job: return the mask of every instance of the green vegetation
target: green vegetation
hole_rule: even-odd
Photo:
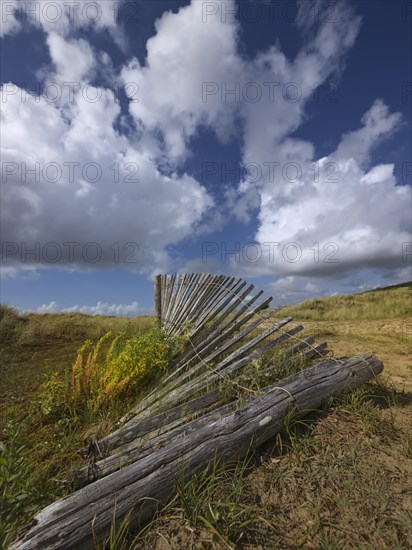
[[[406,283],[404,284],[353,295],[342,295],[317,299],[308,300],[296,306],[288,307],[281,310],[282,315],[290,315],[299,319],[322,320],[363,320],[403,318],[410,317],[412,310],[412,283]]]
[[[127,339],[123,333],[114,337],[110,331],[100,338],[96,344],[88,339],[78,351],[77,358],[69,373],[63,378],[55,371],[44,384],[39,396],[41,412],[46,416],[56,418],[75,417],[81,415],[85,409],[89,412],[95,413],[103,407],[110,409],[122,399],[126,399],[130,404],[131,398],[143,393],[147,389],[149,382],[153,382],[166,372],[169,363],[177,349],[177,341],[168,339],[158,327],[152,326],[151,328]]]
[[[382,548],[408,549],[412,541],[412,513],[408,485],[411,466],[403,440],[403,432],[395,416],[408,405],[407,397],[382,384],[370,383],[352,394],[334,401],[330,411],[304,421],[295,419],[293,413],[286,419],[284,431],[272,442],[267,444],[249,460],[241,464],[224,468],[215,464],[208,472],[202,472],[188,483],[178,486],[178,495],[138,539],[130,542],[130,549],[151,548],[161,538],[169,548],[239,548],[250,550],[257,548],[317,548],[321,549]]]
[[[19,527],[27,523],[41,507],[71,490],[65,480],[70,470],[82,461],[76,450],[81,448],[88,437],[108,433],[115,423],[131,406],[165,371],[173,354],[177,351],[181,341],[167,338],[150,317],[127,319],[94,317],[78,314],[19,315],[13,308],[2,306],[0,310],[0,329],[2,346],[1,409],[0,506],[1,510],[0,537],[0,549],[12,539]]]
[[[178,485],[176,495],[163,512],[139,532],[129,536],[127,517],[121,526],[113,526],[107,545],[96,541],[96,548],[114,549],[151,548],[161,539],[170,548],[306,548],[407,548],[412,546],[412,513],[410,481],[412,477],[412,436],[410,424],[412,402],[411,357],[412,341],[411,284],[349,296],[339,296],[310,301],[281,311],[281,316],[290,315],[305,325],[304,335],[314,335],[318,343],[326,339],[337,357],[372,351],[384,361],[384,377],[345,397],[335,400],[328,414],[315,414],[311,420],[297,421],[292,412],[286,420],[283,433],[244,463],[223,467],[216,463],[192,480]],[[83,462],[77,452],[90,436],[100,436],[111,431],[117,421],[148,388],[153,386],[182,342],[168,340],[154,325],[151,317],[123,318],[90,316],[79,314],[20,314],[6,306],[0,306],[0,333],[2,345],[0,388],[0,542],[2,549],[41,507],[72,490],[66,481],[68,472]],[[280,376],[270,368],[276,361],[275,353],[267,353],[257,360],[257,374],[245,369],[240,385],[221,387],[229,399],[256,393]],[[286,376],[306,366],[302,360],[281,374]]]
[[[77,313],[55,314],[32,314],[20,315],[12,308],[2,305],[0,309],[0,339],[2,349],[0,387],[0,422],[7,408],[22,399],[31,399],[32,395],[38,392],[47,377],[56,372],[63,376],[70,370],[76,357],[77,350],[82,347],[86,340],[96,342],[110,331],[115,336],[123,334],[125,338],[144,332],[152,326],[153,320],[150,316],[127,318],[92,316]]]
[[[18,436],[18,430],[16,425],[10,424],[10,437],[7,446],[0,442],[0,482],[1,486],[0,497],[0,540],[5,545],[10,542],[18,526],[18,517],[26,517],[37,508],[31,503],[39,499],[35,489],[32,484],[34,463],[28,460],[28,451],[24,446],[17,444]]]

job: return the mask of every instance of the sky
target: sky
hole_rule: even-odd
[[[153,298],[152,278],[155,273],[192,272],[222,273],[245,278],[274,297],[273,304],[293,304],[312,297],[356,292],[411,280],[412,251],[411,224],[412,189],[412,5],[411,1],[241,0],[151,0],[89,1],[1,0],[1,301],[21,310],[43,312],[74,311],[95,314],[132,316],[152,311]]]

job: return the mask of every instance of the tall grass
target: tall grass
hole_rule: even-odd
[[[102,316],[94,316],[78,313],[56,313],[38,314],[34,313],[20,314],[13,308],[6,305],[0,305],[0,335],[17,344],[34,346],[43,344],[45,340],[63,339],[65,341],[76,341],[84,339],[97,340],[109,331],[115,334],[123,333],[127,336],[131,336],[138,331],[148,330],[151,326],[153,317],[147,315],[130,318],[126,318]]]
[[[409,286],[371,291],[361,294],[336,296],[317,299],[313,299],[305,301],[298,305],[289,307],[282,309],[282,315],[290,315],[300,319],[319,320],[358,320],[394,318],[404,318],[411,315],[412,307],[412,282]]]
[[[28,520],[39,507],[66,493],[68,488],[58,485],[71,468],[79,465],[82,459],[73,451],[81,447],[88,436],[110,431],[118,417],[125,413],[131,402],[162,373],[179,343],[167,341],[163,335],[154,329],[152,317],[125,318],[89,316],[78,313],[62,314],[21,314],[7,306],[0,306],[0,334],[3,346],[0,413],[4,417],[0,448],[0,547],[10,541],[19,526]],[[275,529],[279,521],[287,533],[291,519],[280,509],[271,527],[273,513],[259,502],[261,491],[251,493],[246,503],[243,498],[248,486],[242,483],[244,467],[222,471],[215,465],[194,479],[177,487],[178,496],[174,503],[195,528],[209,531],[216,544],[233,547],[257,529]],[[356,331],[359,320],[405,318],[410,314],[411,290],[410,286],[376,291],[350,296],[339,296],[306,301],[298,306],[283,309],[281,314],[316,321],[336,321],[354,321],[353,334],[347,335],[347,325],[341,333],[334,328],[330,334],[346,344],[362,337],[362,345],[388,349],[393,339],[393,355],[399,358],[407,346],[404,334],[366,332],[359,335]],[[284,478],[276,485],[273,506],[280,500],[294,508],[301,496],[300,487],[311,490],[311,481],[318,483],[310,498],[320,497],[319,512],[328,512],[329,481],[325,482],[322,471],[309,471],[313,479],[302,470],[302,453],[292,436],[293,416],[284,427],[290,442],[290,456],[299,451],[299,457],[283,471]],[[252,374],[246,368],[241,383],[251,392],[257,393],[270,381],[287,375],[306,365],[292,365],[288,371],[267,370],[270,365],[276,364],[275,354],[260,357],[257,373]],[[356,418],[361,415],[374,437],[381,437],[385,428],[385,440],[396,443],[392,431],[382,419],[382,413],[369,404],[367,409],[355,395],[343,405]],[[104,548],[141,548],[142,541],[132,541],[126,533],[127,521],[113,530]],[[312,453],[319,463],[329,460],[328,466],[332,476],[337,461],[330,440],[333,430]],[[344,467],[334,479],[339,489],[336,498],[345,493],[344,481],[349,486],[348,495],[356,494],[359,484],[359,475],[346,479]],[[411,436],[402,443],[402,461],[412,454]],[[280,470],[277,462],[272,476],[275,481]],[[379,488],[381,496],[390,487],[389,483]],[[345,527],[344,515],[346,508],[341,506],[341,523]],[[293,494],[295,479],[300,482],[298,492]],[[370,477],[360,487],[366,491]],[[291,495],[286,498],[284,490],[285,483]],[[387,479],[382,475],[377,480],[383,483]],[[364,465],[374,467],[372,459]],[[312,446],[312,439],[308,438],[306,444]],[[363,500],[359,498],[356,506],[362,505]],[[15,419],[14,424],[6,421],[10,418]],[[364,514],[366,520],[375,516]],[[309,500],[305,497],[302,506]]]
[[[24,524],[33,512],[37,510],[36,501],[38,497],[37,491],[32,482],[35,465],[30,458],[28,449],[19,442],[19,438],[18,427],[13,423],[9,423],[9,440],[7,446],[0,441],[0,548],[6,548],[6,546],[12,539],[19,526]]]
[[[143,392],[149,384],[160,377],[166,370],[180,343],[179,339],[169,337],[153,322],[150,329],[136,334],[128,339],[123,332],[114,337],[112,332],[106,333],[95,343],[88,339],[78,351],[77,357],[70,370],[63,376],[54,371],[44,385],[39,397],[41,410],[45,416],[58,417],[82,415],[85,409],[90,413],[95,413],[102,407],[111,408],[121,399],[127,399]]]

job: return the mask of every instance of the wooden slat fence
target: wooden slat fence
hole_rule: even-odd
[[[308,410],[320,407],[326,398],[358,386],[382,370],[382,363],[375,357],[367,355],[345,360],[323,359],[329,352],[326,342],[316,344],[313,337],[299,338],[303,325],[293,325],[291,316],[280,317],[280,307],[269,308],[273,298],[264,296],[263,291],[254,292],[254,286],[239,278],[220,275],[187,273],[154,276],[154,299],[156,320],[169,337],[182,336],[185,342],[184,350],[172,360],[168,371],[154,389],[123,418],[118,429],[84,449],[85,465],[75,472],[76,492],[50,505],[36,516],[34,526],[10,548],[24,550],[35,549],[86,549],[94,547],[93,537],[103,539],[109,531],[113,518],[119,524],[130,512],[132,521],[140,524],[148,519],[173,492],[174,486],[183,476],[186,480],[217,458],[224,461],[241,457],[282,429],[282,421],[293,406],[300,417]],[[282,373],[292,370],[298,372],[282,380]],[[258,362],[261,357],[270,353],[270,360]]]

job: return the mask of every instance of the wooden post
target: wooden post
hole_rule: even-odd
[[[155,275],[154,280],[154,302],[155,316],[160,327],[161,325],[162,318],[161,311],[161,275]]]

